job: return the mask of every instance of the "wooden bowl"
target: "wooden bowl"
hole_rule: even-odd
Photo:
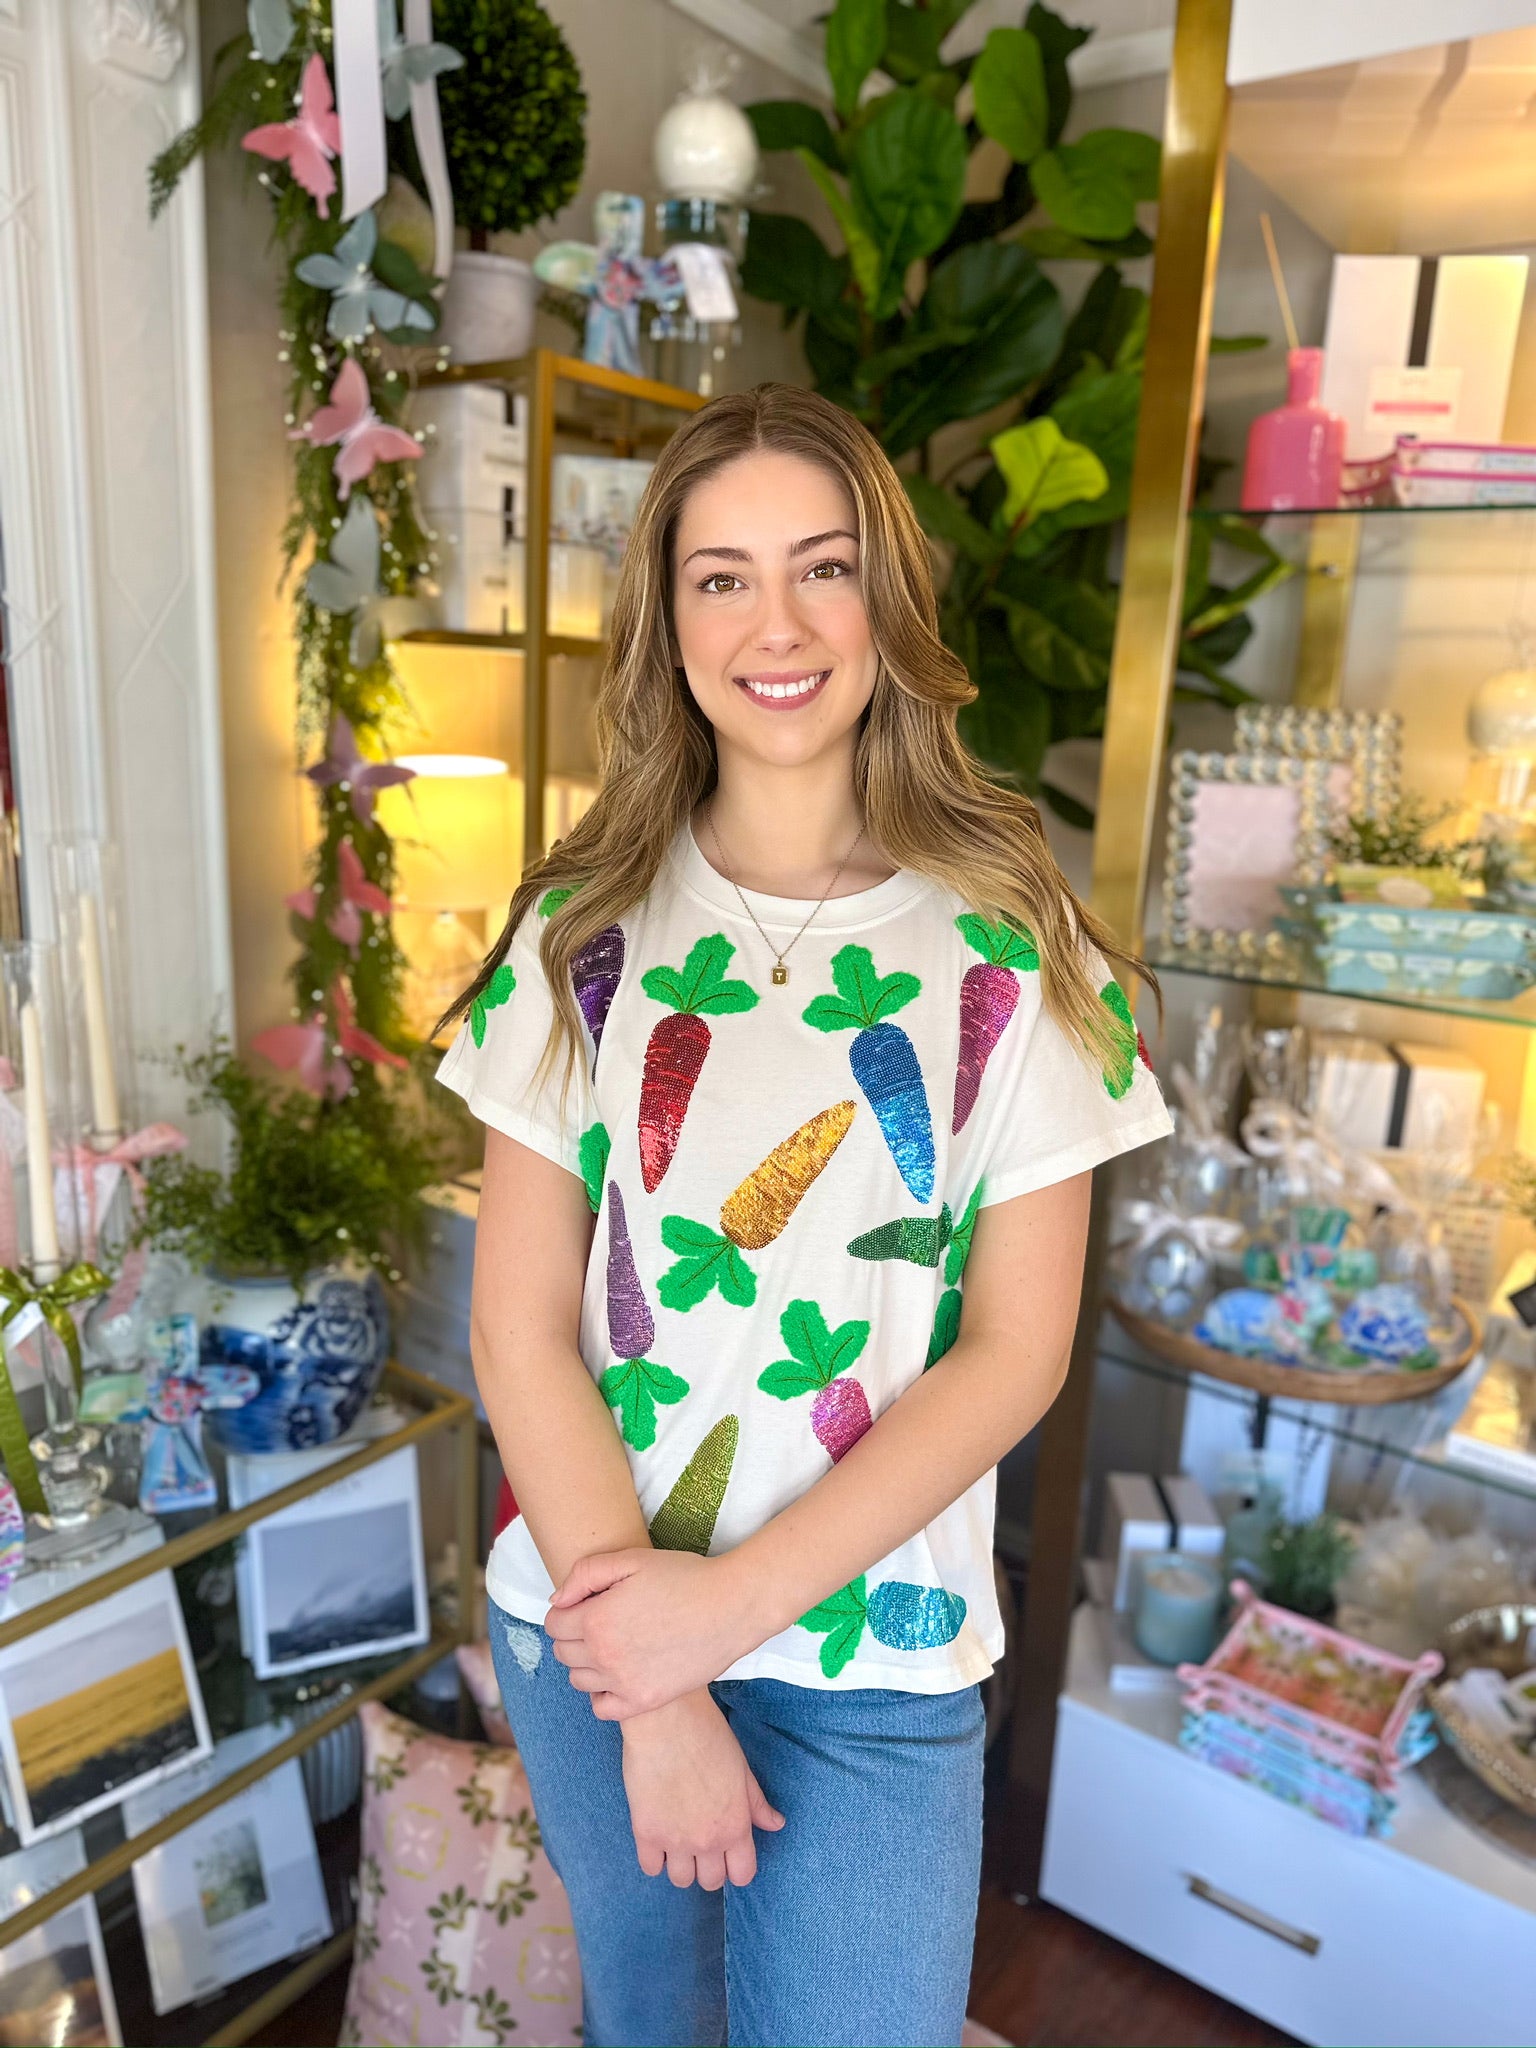
[[[1107,1304],[1128,1334],[1166,1363],[1268,1396],[1341,1405],[1379,1405],[1431,1397],[1457,1377],[1477,1354],[1481,1336],[1479,1320],[1459,1297],[1453,1303],[1467,1326],[1467,1339],[1457,1353],[1440,1366],[1420,1371],[1335,1371],[1289,1365],[1227,1352],[1141,1315],[1109,1295]]]

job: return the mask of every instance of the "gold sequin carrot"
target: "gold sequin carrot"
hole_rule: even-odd
[[[749,1306],[755,1299],[756,1277],[741,1255],[743,1250],[761,1250],[776,1239],[851,1127],[857,1106],[848,1099],[818,1113],[778,1145],[726,1199],[720,1211],[721,1231],[674,1214],[662,1218],[662,1243],[680,1256],[658,1282],[658,1299],[669,1308],[685,1312],[702,1302],[715,1286],[732,1305]]]

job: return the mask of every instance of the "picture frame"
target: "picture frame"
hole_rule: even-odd
[[[209,1726],[173,1576],[163,1570],[0,1650],[0,1750],[19,1837],[26,1847],[60,1832],[212,1752]]]
[[[1183,749],[1172,757],[1163,897],[1165,943],[1179,951],[1197,951],[1215,960],[1279,958],[1286,943],[1271,921],[1283,912],[1282,887],[1318,885],[1326,874],[1332,802],[1329,762],[1272,755],[1202,753]]]
[[[132,1876],[150,1982],[151,2001],[157,2017],[209,1996],[272,1963],[282,1961],[330,1939],[333,1927],[299,1761],[293,1758],[134,1862]],[[292,1725],[282,1720],[242,1731],[219,1743],[210,1759],[124,1801],[123,1822],[130,1839],[290,1735]]]
[[[242,1643],[258,1678],[265,1680],[417,1647],[427,1642],[430,1627],[415,1446],[411,1445],[255,1524],[247,1532],[237,1577]],[[230,1504],[244,1505],[286,1482],[265,1469],[286,1459],[230,1459]],[[344,1456],[356,1445],[326,1446]]]
[[[58,2048],[121,2048],[122,2037],[95,1898],[88,1892],[0,1951],[0,2048],[29,2048],[44,2041]],[[86,1854],[80,1830],[75,1829],[0,1859],[0,1919],[11,1915],[85,1868]]]
[[[1236,713],[1235,749],[1239,753],[1327,762],[1348,771],[1347,778],[1332,779],[1336,823],[1352,815],[1383,816],[1396,804],[1401,789],[1402,718],[1399,712],[1302,707],[1291,705],[1251,704],[1240,706]]]

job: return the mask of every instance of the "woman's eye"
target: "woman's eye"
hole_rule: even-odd
[[[816,564],[809,573],[818,580],[838,580],[838,576],[850,573],[849,563],[836,558],[829,558]],[[831,570],[838,574],[824,577],[820,575],[822,570]]]
[[[711,587],[722,582],[734,583],[739,580],[728,572],[714,572],[700,583],[700,589],[707,594],[720,594],[713,591]]]

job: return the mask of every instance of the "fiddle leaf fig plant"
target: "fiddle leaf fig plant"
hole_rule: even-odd
[[[1042,779],[1051,742],[1102,731],[1116,608],[1114,529],[1126,515],[1143,376],[1149,298],[1120,268],[1153,249],[1138,212],[1157,197],[1161,148],[1153,136],[1112,126],[1064,139],[1073,99],[1067,60],[1090,34],[1035,3],[1020,26],[994,27],[975,54],[946,59],[940,51],[970,0],[839,0],[824,20],[833,116],[801,101],[764,101],[746,108],[763,152],[793,154],[822,194],[843,246],[836,251],[795,214],[753,212],[743,272],[745,290],[782,308],[785,326],[797,323],[814,386],[862,419],[898,464],[920,521],[945,553],[940,628],[979,688],[960,718],[967,741],[994,767],[1081,824],[1089,814]],[[1177,688],[1232,704],[1248,694],[1226,672],[1252,632],[1246,609],[1290,569],[1261,536],[1237,517],[1193,523]],[[1100,266],[1074,307],[1040,265],[1067,258]],[[987,436],[946,437],[942,469],[935,436],[1006,406],[1012,415]],[[986,181],[972,174],[980,150],[1001,175],[995,197],[966,197]],[[1236,583],[1214,580],[1216,551],[1247,560]],[[1261,347],[1263,337],[1241,337],[1212,347]]]

